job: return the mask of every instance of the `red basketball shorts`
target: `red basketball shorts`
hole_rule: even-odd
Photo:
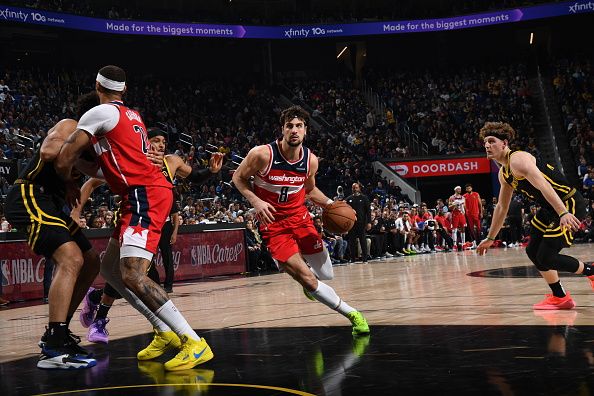
[[[130,188],[127,195],[122,197],[121,210],[121,216],[112,235],[114,239],[118,239],[121,246],[128,245],[140,247],[154,254],[156,254],[161,235],[161,231],[169,214],[173,201],[173,195],[171,189],[164,187],[140,186]]]
[[[466,227],[466,219],[465,215],[461,212],[453,212],[452,215],[452,227],[455,228],[462,228]]]
[[[308,212],[304,212],[278,220],[266,226],[260,226],[260,230],[262,237],[266,243],[269,251],[274,259],[280,262],[286,262],[292,256],[297,253],[306,254],[314,254],[323,251],[323,243],[318,233]]]

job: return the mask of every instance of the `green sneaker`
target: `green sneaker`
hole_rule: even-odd
[[[313,301],[318,301],[310,294],[311,293],[304,288],[303,289],[303,292],[306,297],[310,300]]]
[[[358,311],[352,311],[346,315],[351,322],[353,327],[352,334],[355,335],[366,334],[370,333],[370,330],[366,320],[362,314]]]
[[[370,342],[370,335],[368,334],[363,334],[365,335],[361,335],[353,337],[353,342],[352,346],[353,348],[353,352],[356,356],[360,357],[364,354],[368,347]]]

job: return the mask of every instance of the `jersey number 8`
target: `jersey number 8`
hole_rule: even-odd
[[[287,186],[281,188],[278,200],[279,203],[282,203],[287,202],[288,198],[288,193],[289,187],[285,187]]]

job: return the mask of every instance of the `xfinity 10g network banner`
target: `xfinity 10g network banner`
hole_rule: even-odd
[[[16,7],[0,6],[0,22],[15,22],[105,33],[120,34],[204,37],[262,39],[307,39],[325,37],[338,37],[426,32],[454,30],[501,24],[594,12],[594,1],[579,1],[554,3],[528,7],[446,18],[418,20],[326,25],[260,26],[178,23],[120,20],[113,20],[85,17],[70,14]]]

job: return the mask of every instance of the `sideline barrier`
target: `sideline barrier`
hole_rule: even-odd
[[[246,271],[246,256],[245,249],[244,224],[224,223],[199,225],[180,226],[177,240],[172,249],[175,272],[174,281],[206,278],[214,276],[238,274]],[[43,297],[43,279],[45,263],[45,258],[32,253],[27,244],[24,235],[19,233],[0,233],[0,265],[2,277],[2,293],[8,300],[15,301],[38,299]],[[92,244],[102,257],[113,229],[94,229],[84,231]],[[162,281],[164,278],[164,271],[160,250],[155,259]],[[101,287],[104,281],[99,275],[94,284]]]
[[[35,9],[4,6],[0,5],[0,22],[5,21],[113,34],[201,37],[260,39],[301,39],[413,33],[443,31],[473,28],[563,16],[567,16],[594,12],[594,4],[589,0],[580,0],[560,3],[551,3],[529,7],[510,9],[460,16],[419,20],[408,20],[342,24],[325,24],[266,26],[207,24],[101,19]]]

